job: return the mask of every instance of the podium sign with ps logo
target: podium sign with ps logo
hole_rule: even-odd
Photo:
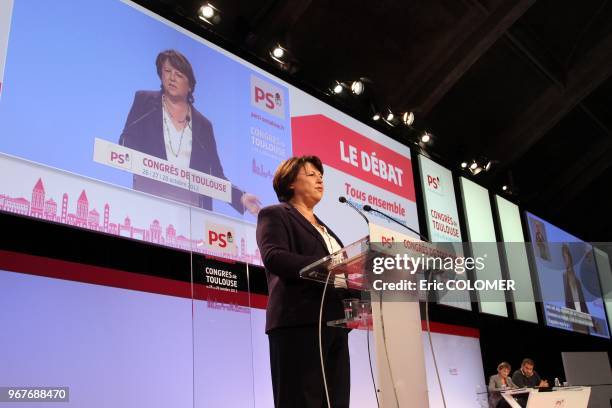
[[[132,149],[106,141],[102,139],[96,138],[94,144],[94,161],[121,169],[125,170],[132,171],[134,162],[136,158],[135,153]]]

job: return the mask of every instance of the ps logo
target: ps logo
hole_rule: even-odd
[[[439,177],[435,177],[431,175],[427,175],[427,181],[428,187],[434,189],[434,190],[438,190],[440,187],[440,179]]]
[[[212,250],[220,250],[227,253],[234,253],[237,248],[235,242],[235,233],[233,229],[224,225],[213,223],[206,223],[205,237],[205,243],[208,248]]]
[[[215,231],[209,229],[208,234],[208,242],[210,246],[217,246],[220,248],[226,248],[228,244],[228,238],[231,238],[231,233],[225,234],[227,233],[219,233]]]
[[[275,102],[275,97],[272,93],[268,92],[266,92],[262,89],[258,87],[255,87],[255,103],[257,103],[263,101],[263,102],[268,109],[274,109],[276,105]]]
[[[251,101],[252,105],[281,119],[285,119],[285,114],[283,106],[283,91],[280,87],[268,82],[257,76],[251,74]]]
[[[128,153],[121,154],[114,151],[111,151],[110,156],[110,161],[113,162],[120,164],[125,164],[123,163],[129,162],[130,158]]]

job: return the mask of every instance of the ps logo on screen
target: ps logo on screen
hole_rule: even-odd
[[[255,87],[255,103],[264,102],[266,107],[269,109],[273,109],[276,107],[274,94],[267,92],[266,92],[262,89],[258,87]]]
[[[129,162],[130,158],[129,154],[127,153],[123,154],[115,152],[116,151],[111,151],[111,156],[110,161],[119,164],[123,164]]]
[[[427,175],[427,182],[429,187],[437,190],[440,186],[440,179],[439,177],[435,177],[431,175]]]
[[[213,246],[217,246],[220,248],[226,248],[228,244],[228,234],[231,238],[231,233],[226,234],[227,233],[219,233],[215,231],[209,229],[208,234],[208,241],[209,245]]]
[[[251,75],[251,104],[256,107],[281,119],[285,118],[283,98],[283,93],[282,89],[254,75]]]
[[[108,151],[108,155],[107,157],[108,163],[116,167],[124,169],[131,169],[132,165],[132,158],[128,151],[122,151],[120,147],[116,146],[112,146]]]
[[[236,253],[235,232],[231,227],[224,225],[213,223],[206,223],[205,230],[205,243],[207,248],[232,254]]]
[[[434,176],[430,174],[427,174],[426,178],[427,188],[431,191],[439,194],[443,194],[443,187],[441,178],[438,176]]]

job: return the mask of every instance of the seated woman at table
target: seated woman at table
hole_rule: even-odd
[[[488,388],[489,394],[489,408],[501,408],[510,407],[508,403],[502,398],[501,391],[502,391],[514,388],[518,388],[513,382],[511,377],[509,375],[511,368],[510,364],[506,362],[502,362],[498,365],[497,370],[498,374],[492,375],[489,380]]]

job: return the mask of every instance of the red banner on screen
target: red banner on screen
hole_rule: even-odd
[[[410,159],[397,153],[386,147],[322,115],[310,115],[292,118],[292,132],[293,154],[298,155],[317,155],[327,165],[412,201],[415,201],[415,195],[412,168]]]

